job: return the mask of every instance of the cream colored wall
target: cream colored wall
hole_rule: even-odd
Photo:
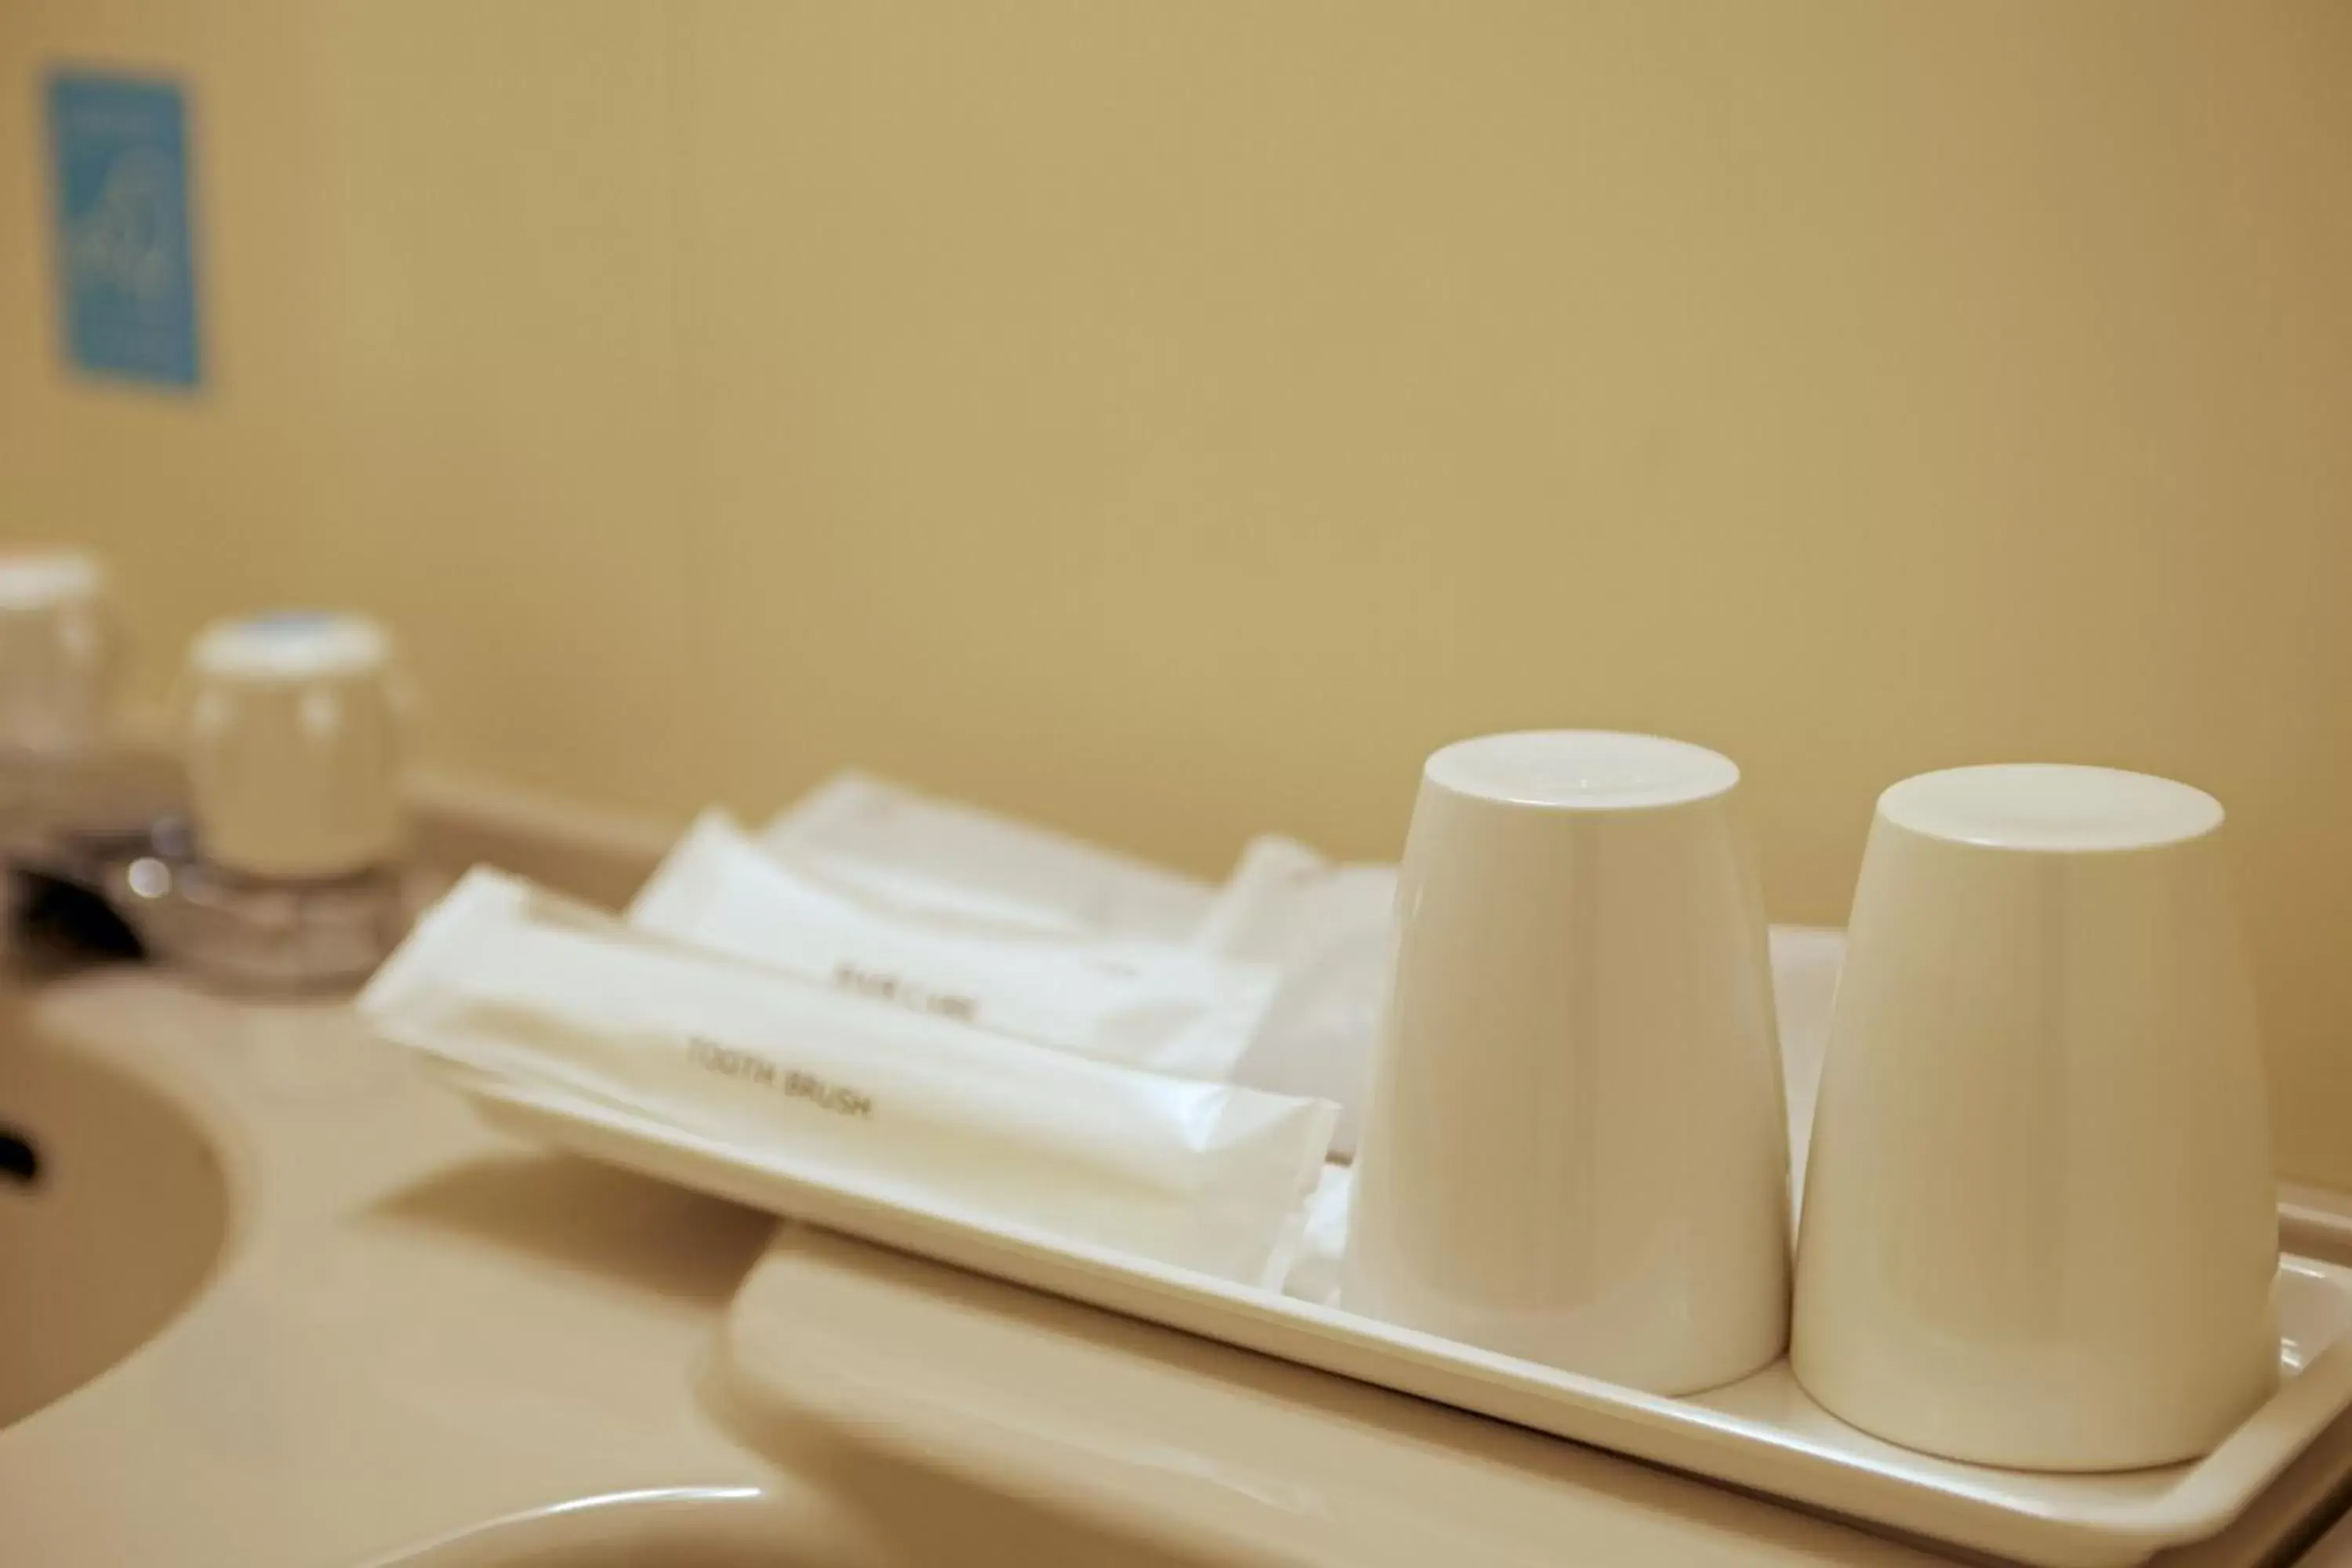
[[[153,690],[203,617],[287,598],[366,605],[404,630],[435,703],[435,754],[501,779],[666,811],[716,795],[761,810],[852,759],[1213,872],[1250,830],[1279,826],[1354,856],[1394,853],[1422,753],[1445,738],[1508,725],[1655,728],[1724,748],[1748,770],[1779,916],[1842,919],[1874,792],[1903,773],[1970,759],[2062,756],[2160,770],[2213,788],[2235,811],[2266,990],[2285,1169],[2352,1183],[2352,6],[2309,4],[1783,4],[840,5],[752,0],[10,1],[0,8],[0,531],[97,542],[119,565]],[[34,73],[57,59],[115,59],[181,72],[197,91],[214,386],[196,403],[88,388],[59,374],[48,320]]]

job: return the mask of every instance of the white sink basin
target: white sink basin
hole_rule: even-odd
[[[941,1479],[871,1466],[855,1457],[838,1456],[849,1468],[824,1466],[821,1490],[778,1476],[765,1486],[665,1489],[596,1496],[501,1518],[372,1562],[365,1568],[929,1568],[948,1564],[1119,1563],[1122,1568],[1202,1568],[1202,1564],[1019,1500],[978,1491]]]
[[[193,1120],[164,1096],[93,1058],[35,1043],[14,1028],[0,1036],[0,1426],[9,1426],[84,1384],[152,1338],[199,1291],[221,1255],[228,1231],[228,1186],[219,1156]]]
[[[865,1561],[856,1553],[829,1547],[823,1523],[756,1488],[666,1489],[594,1497],[494,1521],[371,1563],[368,1568],[824,1568]]]

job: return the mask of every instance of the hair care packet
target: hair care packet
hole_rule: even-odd
[[[1212,890],[1195,879],[1042,826],[1010,819],[971,805],[936,798],[870,775],[850,771],[837,773],[772,819],[761,832],[761,842],[798,865],[835,879],[898,913],[973,921],[1038,933],[1124,936],[1179,942],[1188,940],[1209,905]]]
[[[1181,1077],[1229,1080],[1274,1001],[1278,975],[1271,968],[1224,958],[1198,947],[1129,937],[1018,931],[898,914],[835,882],[810,874],[714,810],[702,815],[639,892],[625,918],[632,930],[773,968],[820,984],[1030,1042]]]

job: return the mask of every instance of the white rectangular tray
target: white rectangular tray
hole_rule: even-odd
[[[1179,1330],[1893,1529],[2053,1568],[2116,1568],[2222,1531],[2352,1402],[2352,1271],[2306,1258],[2283,1258],[2279,1280],[2282,1377],[2279,1392],[2203,1460],[2165,1468],[2096,1476],[2005,1471],[1934,1458],[1868,1436],[1830,1416],[1798,1387],[1785,1362],[1710,1393],[1676,1399],[1652,1395],[1275,1294],[970,1217],[913,1211],[797,1170],[784,1151],[751,1152],[653,1121],[549,1091],[463,1075],[456,1079],[490,1121],[535,1141],[949,1264]]]

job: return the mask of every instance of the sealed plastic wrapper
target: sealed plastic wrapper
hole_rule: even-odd
[[[1158,1075],[1039,1047],[633,933],[611,918],[499,873],[478,868],[427,914],[358,999],[358,1009],[384,1038],[472,1071],[583,1096],[746,1146],[800,1178],[907,1208],[1068,1238],[1244,1283],[1278,1289],[1289,1268],[1303,1202],[1320,1174],[1336,1110],[1326,1102]]]
[[[769,822],[760,835],[766,847],[843,883],[897,913],[1045,934],[1124,936],[1182,942],[1194,931],[1210,902],[1211,891],[1194,879],[1046,828],[1010,819],[963,803],[938,799],[866,774],[844,771]]]
[[[780,969],[802,978],[1039,1044],[1182,1077],[1228,1080],[1274,1000],[1277,976],[1271,967],[1224,958],[1202,949],[1142,939],[974,929],[897,914],[827,878],[806,871],[742,831],[723,811],[710,811],[681,839],[635,900],[625,919],[633,930]]]
[[[1338,1307],[1353,1183],[1353,1168],[1349,1164],[1328,1163],[1304,1206],[1301,1218],[1301,1238],[1285,1284],[1285,1294],[1325,1306]]]
[[[1207,954],[1276,967],[1282,976],[1276,998],[1235,1077],[1268,1089],[1330,1099],[1343,1109],[1333,1148],[1342,1156],[1352,1156],[1379,1016],[1390,973],[1397,868],[1391,865],[1335,864],[1304,845],[1275,835],[1254,839],[1196,931],[1195,944]]]

